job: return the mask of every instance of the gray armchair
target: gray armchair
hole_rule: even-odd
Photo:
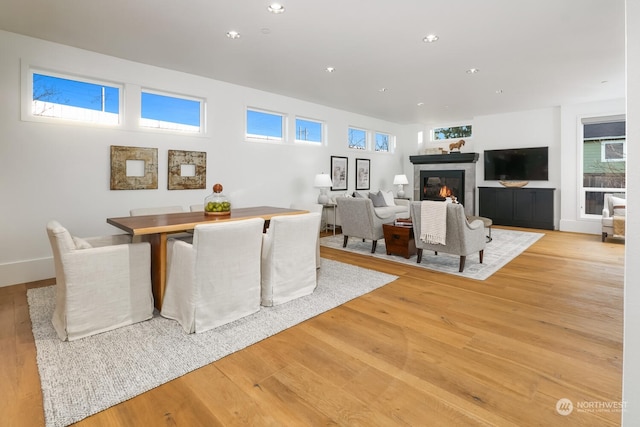
[[[356,198],[338,197],[336,199],[338,212],[341,218],[342,224],[342,232],[344,236],[343,247],[346,247],[349,237],[354,237],[372,240],[372,248],[371,253],[375,253],[378,240],[384,237],[382,225],[386,223],[393,223],[395,220],[395,213],[391,212],[389,216],[379,217],[376,213],[372,201],[368,198]]]
[[[420,263],[422,259],[422,254],[424,249],[435,251],[436,255],[439,251],[460,256],[459,272],[463,272],[465,266],[466,256],[478,252],[479,254],[479,262],[483,263],[483,254],[486,243],[484,224],[481,220],[476,220],[471,223],[467,221],[463,206],[460,204],[450,203],[447,205],[446,220],[446,239],[444,245],[427,243],[420,239],[421,233],[421,202],[412,202],[411,207],[411,213],[417,251],[417,262]]]

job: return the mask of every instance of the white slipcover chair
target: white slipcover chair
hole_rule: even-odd
[[[245,220],[217,222],[197,225],[194,230],[193,245],[179,240],[169,240],[168,247],[169,261],[166,286],[161,313],[163,317],[177,320],[187,333],[197,333],[206,331],[241,318],[260,310],[260,261],[264,220],[259,217]]]
[[[150,319],[154,311],[150,267],[150,243],[129,243],[132,238],[128,235],[118,235],[86,238],[82,239],[74,237],[57,221],[50,221],[47,225],[47,232],[52,247],[56,276],[56,301],[52,324],[61,340],[74,340]]]
[[[320,215],[321,229],[322,227],[322,222],[323,206],[319,204],[315,203],[291,203],[290,207],[291,209],[304,210],[311,212],[319,213]],[[320,247],[320,242],[319,238],[317,242],[316,257],[316,268],[320,268],[321,264]]]
[[[312,293],[317,286],[316,267],[316,254],[319,236],[321,214],[314,212],[305,214],[277,216],[271,218],[269,228],[263,237],[262,256],[261,305],[266,306],[275,306]]]

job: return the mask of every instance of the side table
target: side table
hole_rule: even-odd
[[[324,217],[325,208],[326,210],[333,209],[333,225],[332,223],[333,234],[335,237],[335,233],[337,218],[337,204],[335,203],[329,203],[325,204],[322,204],[323,208],[323,215]],[[326,214],[326,218],[324,222],[324,231],[326,232],[328,229],[328,222],[329,216],[328,218],[329,213],[327,212]]]
[[[387,254],[389,255],[393,254],[402,256],[408,259],[412,255],[416,254],[416,249],[414,235],[412,226],[388,224],[383,224],[383,230],[386,249]]]

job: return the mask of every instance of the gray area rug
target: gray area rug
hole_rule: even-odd
[[[371,240],[362,243],[362,239],[350,238],[346,248],[343,248],[343,235],[329,236],[321,238],[321,245],[346,251],[402,263],[409,265],[422,267],[426,269],[457,275],[478,280],[485,280],[509,262],[520,254],[544,235],[544,233],[529,232],[492,228],[492,241],[487,244],[484,251],[483,263],[479,264],[479,255],[475,254],[467,256],[464,272],[459,273],[459,257],[441,252],[435,255],[433,251],[423,251],[423,256],[420,264],[417,264],[417,256],[414,255],[408,259],[395,255],[387,255],[384,239],[379,239],[375,255],[371,253]]]
[[[27,293],[32,326],[37,352],[37,361],[42,387],[46,426],[66,426],[140,394],[241,349],[389,283],[398,277],[330,260],[324,259],[318,273],[318,286],[313,294],[276,307],[264,307],[257,313],[232,323],[201,334],[185,334],[177,322],[160,317],[156,314],[151,320],[72,342],[63,342],[57,336],[51,323],[55,300],[55,286],[31,289]]]

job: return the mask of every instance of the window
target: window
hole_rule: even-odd
[[[284,114],[272,113],[251,109],[247,109],[246,118],[246,138],[281,141],[284,140],[283,133],[285,118]]]
[[[444,127],[436,128],[432,129],[432,141],[438,141],[450,139],[467,138],[472,137],[472,125],[464,125],[460,126]]]
[[[172,96],[144,90],[141,93],[141,111],[140,126],[150,128],[177,131],[199,133],[203,131],[202,122],[204,101],[192,98]]]
[[[586,216],[595,215],[599,216],[602,212],[605,193],[620,193],[626,191],[626,125],[624,119],[614,118],[594,118],[583,120],[582,125],[583,134],[582,149],[582,164],[581,213]]]
[[[64,119],[97,124],[118,125],[120,121],[120,97],[121,87],[115,85],[58,75],[51,73],[42,73],[33,71],[31,75],[32,91],[32,99],[31,114],[34,116]]]
[[[390,142],[391,138],[389,134],[381,133],[377,133],[376,131],[375,136],[375,151],[380,152],[390,152]]]
[[[298,142],[302,142],[323,143],[323,123],[321,122],[309,119],[296,118],[296,135],[295,140]]]
[[[350,127],[348,129],[348,144],[349,148],[364,150],[366,150],[367,146],[367,134],[366,130]]]

